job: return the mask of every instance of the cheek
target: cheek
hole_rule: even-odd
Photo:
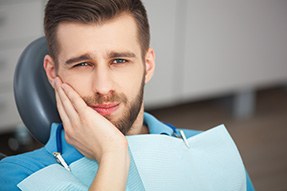
[[[130,99],[135,99],[137,97],[138,93],[140,90],[144,76],[143,71],[141,71],[137,73],[130,73],[129,76],[125,76],[125,80],[123,82],[122,80],[121,89],[120,91],[124,93]]]
[[[67,72],[62,72],[64,73],[59,73],[59,77],[61,78],[63,82],[69,85],[81,96],[87,96],[90,91],[88,85],[90,84],[87,76],[83,77],[77,76],[79,75],[74,75],[70,74]]]

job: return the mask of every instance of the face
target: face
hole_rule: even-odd
[[[51,84],[54,78],[58,76],[66,83],[73,87],[89,106],[112,122],[118,128],[125,134],[132,128],[141,128],[143,116],[143,92],[144,84],[150,80],[154,70],[154,53],[152,49],[147,50],[146,55],[142,55],[140,44],[138,40],[136,23],[129,14],[123,14],[100,25],[96,24],[62,23],[58,26],[57,33],[58,48],[59,52],[57,60],[58,64],[57,73],[53,59],[49,56],[45,56],[44,67]]]

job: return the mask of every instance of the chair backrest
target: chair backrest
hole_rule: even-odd
[[[6,157],[6,155],[2,153],[0,153],[0,160]]]
[[[49,137],[50,129],[52,122],[60,122],[60,118],[57,111],[55,101],[54,91],[49,83],[43,68],[43,60],[44,56],[48,53],[47,49],[47,45],[45,37],[42,37],[32,42],[26,49],[25,49],[21,55],[15,70],[14,79],[14,95],[18,111],[25,125],[30,131],[34,137],[43,143],[46,143]]]

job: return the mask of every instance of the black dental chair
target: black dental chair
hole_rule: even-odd
[[[44,144],[49,140],[50,127],[53,122],[60,122],[60,118],[56,108],[56,103],[53,89],[49,83],[43,68],[43,60],[44,56],[48,53],[46,40],[45,37],[41,37],[30,44],[23,52],[18,62],[14,76],[14,95],[18,111],[25,125],[36,139]]]
[[[6,157],[6,155],[2,153],[0,153],[0,160]]]

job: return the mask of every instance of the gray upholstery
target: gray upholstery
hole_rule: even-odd
[[[23,52],[19,60],[15,71],[14,78],[14,95],[18,111],[25,125],[30,131],[34,137],[43,143],[46,143],[49,137],[50,127],[52,122],[60,122],[60,119],[56,109],[54,91],[49,83],[43,68],[43,59],[47,52],[47,48],[46,39],[43,37],[32,42]]]
[[[6,155],[2,153],[0,153],[0,160],[6,157]]]

